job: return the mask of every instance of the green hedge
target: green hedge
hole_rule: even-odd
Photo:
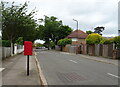
[[[11,46],[11,42],[8,40],[1,40],[0,43],[2,42],[2,47],[10,47]]]

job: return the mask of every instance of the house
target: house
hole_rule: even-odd
[[[88,35],[89,34],[87,34],[81,30],[76,30],[74,31],[69,35],[65,38],[69,38],[72,39],[72,45],[87,44],[86,43],[86,41],[85,40]]]

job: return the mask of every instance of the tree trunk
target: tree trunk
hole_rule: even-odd
[[[11,41],[11,56],[13,56],[13,43]]]

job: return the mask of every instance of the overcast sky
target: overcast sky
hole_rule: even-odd
[[[75,30],[76,28],[76,22],[72,20],[74,19],[78,20],[79,24],[79,29],[84,31],[89,30],[93,31],[95,27],[100,26],[104,26],[105,28],[104,33],[103,31],[103,36],[116,36],[118,33],[118,1],[120,0],[26,0],[28,1],[30,1],[28,8],[29,10],[30,11],[36,7],[37,12],[38,11],[36,16],[34,17],[37,18],[43,18],[44,16],[45,15],[50,16],[54,16],[58,18],[58,19],[63,21],[63,24],[68,25],[73,29]],[[18,3],[24,3],[25,1],[25,0],[4,0],[9,2],[14,1]]]

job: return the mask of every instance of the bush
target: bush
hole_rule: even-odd
[[[93,34],[89,34],[86,39],[86,43],[88,44],[92,44],[90,45],[94,44],[98,44],[103,42],[104,40],[104,39],[101,35],[96,33],[91,33]]]
[[[104,44],[112,44],[114,42],[113,38],[109,39],[105,39],[103,43]]]
[[[116,44],[117,49],[120,49],[120,36],[116,36],[114,39],[114,43]]]
[[[60,46],[64,46],[68,44],[71,44],[72,42],[72,40],[70,39],[67,38],[59,40],[57,44]]]
[[[11,42],[8,40],[2,40],[2,46],[5,47],[11,47]]]

